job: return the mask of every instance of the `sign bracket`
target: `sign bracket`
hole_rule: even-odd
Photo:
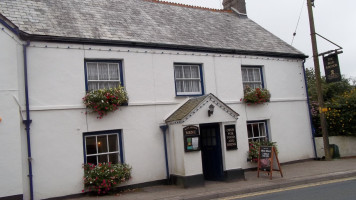
[[[340,54],[344,52],[340,50],[344,49],[343,48],[337,44],[328,39],[321,35],[317,33],[314,33],[317,35],[327,41],[340,48],[333,50],[331,50],[318,54],[318,56],[323,56],[324,58],[324,55],[329,54],[334,52],[336,54]]]

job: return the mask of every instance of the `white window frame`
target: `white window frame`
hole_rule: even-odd
[[[117,157],[118,163],[123,163],[122,158],[121,151],[120,153],[121,147],[121,137],[120,132],[109,132],[107,133],[88,133],[84,135],[84,149],[85,163],[88,163],[88,157],[92,157],[95,156],[96,158],[96,164],[99,163],[99,159],[98,156],[103,155],[107,155],[107,161],[111,163],[109,155],[112,154],[117,154]],[[106,147],[108,152],[100,153],[99,154],[98,147],[98,139],[96,139],[100,136],[106,136],[106,140],[107,147]],[[88,154],[87,151],[87,138],[91,138],[89,137],[95,137],[96,154]],[[116,135],[117,139],[117,150],[115,151],[110,151],[109,144],[109,135]]]
[[[255,141],[267,141],[269,140],[268,131],[267,121],[265,120],[261,121],[247,121],[247,131],[248,142]],[[254,132],[252,132],[252,136],[251,138],[249,135],[249,128],[248,126],[251,126],[251,130],[254,130],[252,125],[257,125],[258,129],[258,136],[255,137],[254,134],[255,136]],[[263,131],[261,134],[260,125],[262,125],[263,123],[264,130],[261,131]],[[264,136],[263,134],[264,131]]]
[[[117,83],[117,85],[123,85],[122,78],[122,70],[121,61],[100,60],[99,60],[87,60],[85,61],[86,81],[86,87],[87,91],[90,91],[95,89],[90,89],[89,86],[90,83],[96,83],[98,84],[96,88],[98,89],[102,89],[107,87],[100,87],[100,83],[106,83],[104,82],[111,83]],[[100,80],[99,65],[100,64],[105,64],[109,66],[110,64],[113,65],[117,65],[117,70],[118,74],[117,75],[118,79],[111,79],[110,73],[110,69],[108,66],[107,73],[108,79],[106,80]],[[97,70],[97,79],[94,79],[90,80],[88,65],[89,64],[96,64]]]
[[[243,66],[242,65],[241,70],[242,79],[243,85],[244,90],[247,86],[251,88],[252,89],[260,88],[264,88],[263,77],[263,73],[262,66]],[[249,79],[249,69],[253,71],[252,72],[253,79],[256,79],[256,77],[259,77],[259,81],[254,80],[246,80],[245,77],[247,77],[247,79]],[[243,76],[244,72],[245,70],[246,76]],[[256,84],[260,85],[257,87],[255,87]],[[254,85],[252,88],[250,85],[250,84]],[[259,74],[256,74],[256,72],[257,70]]]
[[[196,96],[203,95],[204,93],[203,81],[202,74],[202,68],[201,64],[197,64],[181,63],[175,63],[174,66],[174,76],[176,95],[179,96]],[[199,91],[197,92],[190,92],[188,91],[178,92],[177,87],[177,81],[199,81]],[[176,78],[176,69],[177,67],[181,67],[182,69],[182,75],[184,76],[183,66],[190,66],[190,70],[192,66],[199,68],[198,69],[198,77],[193,77],[195,78],[189,77]],[[184,82],[183,83],[184,85]]]

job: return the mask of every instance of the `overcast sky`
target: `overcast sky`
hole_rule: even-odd
[[[296,36],[293,42],[293,46],[304,53],[309,56],[306,63],[306,67],[313,67],[311,42],[307,8],[306,5],[306,0],[246,0],[247,11],[248,17],[289,44],[291,44],[301,10],[303,8]],[[316,32],[342,47],[344,53],[339,55],[339,60],[341,71],[347,78],[351,76],[356,78],[356,58],[356,43],[356,0],[315,0],[314,16]],[[222,0],[166,0],[166,1],[206,7],[222,9]],[[317,39],[319,53],[338,48],[319,37]],[[320,60],[321,73],[324,74],[322,58]]]

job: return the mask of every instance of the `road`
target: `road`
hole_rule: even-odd
[[[356,200],[356,177],[351,177],[349,178],[340,179],[334,180],[321,182],[317,183],[302,185],[261,192],[252,193],[223,198],[219,200]]]

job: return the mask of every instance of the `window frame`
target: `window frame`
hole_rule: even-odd
[[[248,142],[250,142],[250,140],[254,141],[254,139],[258,139],[260,142],[261,140],[259,139],[263,138],[263,137],[254,137],[250,138],[248,134],[248,125],[251,124],[255,124],[257,123],[259,128],[259,124],[262,123],[265,125],[265,137],[266,141],[270,141],[270,137],[269,133],[268,122],[267,120],[253,120],[251,121],[246,121],[246,125],[247,135]],[[259,136],[262,134],[259,131]]]
[[[113,63],[118,64],[119,70],[119,79],[120,85],[124,87],[123,71],[122,66],[122,60],[118,60],[104,59],[86,59],[84,60],[84,64],[85,82],[85,88],[87,92],[89,91],[88,88],[88,74],[87,63]]]
[[[192,63],[184,63],[178,62],[173,64],[174,78],[175,92],[176,96],[201,96],[205,94],[204,88],[203,73],[202,64]],[[177,90],[176,76],[175,67],[178,65],[183,65],[181,66],[188,65],[193,65],[198,66],[200,79],[200,90],[201,90],[199,94],[197,93],[192,93],[186,92],[178,93]]]
[[[84,163],[87,164],[87,154],[86,141],[86,137],[95,136],[101,136],[106,135],[106,136],[110,135],[117,134],[118,144],[118,152],[119,156],[118,158],[119,160],[120,158],[119,163],[123,164],[124,162],[123,150],[122,139],[122,132],[119,128],[118,130],[108,130],[102,131],[88,132],[84,132],[83,135],[83,149]],[[111,153],[108,149],[108,153],[101,155],[106,155]],[[98,152],[96,156],[99,155]],[[91,154],[89,155],[93,155],[95,154]],[[115,153],[117,152],[116,150]]]
[[[263,66],[251,65],[242,65],[241,68],[241,76],[243,87],[244,90],[245,88],[245,83],[254,83],[252,82],[245,82],[243,79],[242,73],[243,74],[242,70],[245,69],[249,69],[247,68],[254,69],[259,69],[260,73],[261,85],[261,89],[264,89],[265,88],[264,81]]]

